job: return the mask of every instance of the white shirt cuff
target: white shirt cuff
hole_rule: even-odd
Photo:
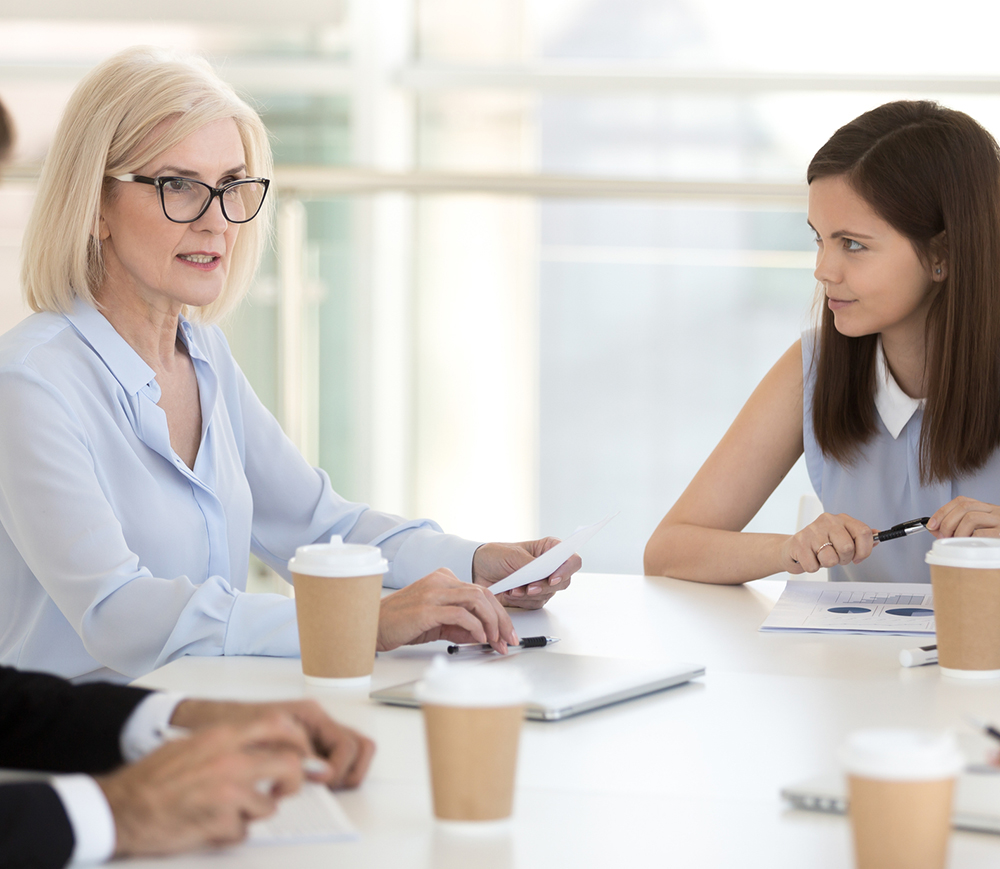
[[[115,823],[110,807],[100,787],[94,779],[85,775],[59,775],[51,778],[49,782],[60,798],[70,822],[74,837],[74,847],[70,863],[101,863],[110,859],[114,853],[116,841]]]
[[[173,692],[154,692],[142,700],[135,708],[127,720],[121,732],[120,743],[122,754],[126,761],[133,762],[143,757],[161,746],[170,732],[170,719],[179,703],[186,698],[184,694]]]

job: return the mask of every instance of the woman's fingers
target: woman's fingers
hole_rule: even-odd
[[[843,565],[851,563],[854,558],[856,546],[854,536],[847,527],[844,525],[831,528],[829,532],[829,541],[831,545],[819,554],[827,556],[827,560],[823,562],[825,566]]]
[[[969,536],[992,537],[1000,536],[1000,514],[986,511],[974,511],[965,515],[956,530],[954,536],[959,537]]]
[[[509,617],[495,596],[483,587],[460,581],[448,571],[440,570],[382,600],[379,627],[379,649],[387,650],[403,644],[441,638],[452,638],[457,632],[469,637],[467,641],[488,643],[500,652],[506,652],[507,645],[518,641]]]
[[[959,496],[941,507],[928,521],[927,527],[937,538],[980,536],[1000,536],[1000,506],[994,505],[964,496]]]
[[[786,549],[793,565],[787,571],[796,574],[803,572],[812,573],[819,569],[860,562],[871,554],[873,543],[873,532],[869,526],[846,514],[834,515],[825,513],[790,539]]]

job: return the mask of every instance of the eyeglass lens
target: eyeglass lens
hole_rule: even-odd
[[[165,213],[169,219],[182,222],[188,222],[197,219],[206,209],[212,190],[209,186],[193,180],[180,178],[165,179],[161,186],[162,201]],[[231,222],[239,223],[248,221],[256,215],[261,206],[267,187],[259,181],[246,181],[228,184],[220,197],[224,216]]]

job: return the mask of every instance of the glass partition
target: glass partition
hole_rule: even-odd
[[[21,128],[20,146],[0,192],[0,329],[26,315],[18,296],[16,255],[40,162],[66,98],[87,68],[123,46],[143,41],[203,52],[260,110],[274,138],[278,208],[274,247],[245,304],[225,326],[236,356],[256,389],[309,459],[325,469],[342,495],[402,514],[432,516],[448,530],[478,539],[562,535],[615,511],[622,513],[585,551],[589,570],[638,572],[644,541],[727,427],[764,372],[809,324],[814,292],[811,233],[805,223],[804,166],[833,129],[870,107],[896,97],[938,98],[1000,132],[1000,75],[990,39],[998,11],[958,0],[944,17],[900,16],[895,2],[870,0],[863,19],[779,0],[750,5],[734,0],[365,0],[335,3],[293,0],[277,19],[273,4],[243,3],[239,26],[189,17],[179,6],[174,21],[150,22],[152,5],[136,1],[129,20],[96,19],[55,0],[40,0],[33,21],[0,11],[0,92]],[[799,464],[752,523],[757,530],[792,531],[799,496],[810,488]]]

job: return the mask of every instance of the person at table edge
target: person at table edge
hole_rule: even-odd
[[[68,862],[93,864],[116,856],[166,855],[237,842],[245,838],[249,822],[272,814],[279,800],[298,789],[304,777],[303,759],[311,759],[309,779],[335,787],[356,787],[365,776],[375,745],[363,736],[334,722],[313,700],[260,703],[217,702],[105,683],[74,685],[51,674],[24,672],[0,665],[0,768],[57,773],[30,780],[0,780],[0,866],[57,869]]]
[[[1000,151],[994,138],[970,116],[927,101],[898,101],[875,108],[837,130],[813,158],[808,169],[808,221],[817,238],[816,269],[822,321],[782,356],[751,396],[730,429],[650,538],[645,551],[645,572],[707,582],[738,583],[784,571],[795,574],[829,568],[831,580],[930,582],[924,557],[933,540],[924,533],[876,544],[872,533],[924,516],[934,537],[997,536],[1000,531],[1000,265]],[[811,482],[827,513],[793,535],[742,532],[803,452]]]
[[[34,313],[0,338],[0,582],[0,662],[71,677],[119,679],[138,676],[182,655],[298,655],[294,601],[275,594],[244,594],[250,551],[288,579],[286,564],[298,545],[327,540],[332,535],[379,546],[391,566],[384,583],[401,590],[383,599],[379,628],[379,649],[441,638],[459,642],[491,642],[500,652],[518,639],[502,603],[535,608],[566,586],[581,562],[575,555],[547,579],[496,598],[484,590],[557,542],[551,538],[519,544],[477,543],[443,533],[431,520],[405,520],[340,498],[324,472],[308,465],[252,390],[214,321],[232,309],[246,290],[267,240],[271,199],[265,195],[272,159],[265,130],[257,114],[200,59],[137,47],[114,56],[87,75],[71,97],[43,169],[22,249],[22,289]]]

